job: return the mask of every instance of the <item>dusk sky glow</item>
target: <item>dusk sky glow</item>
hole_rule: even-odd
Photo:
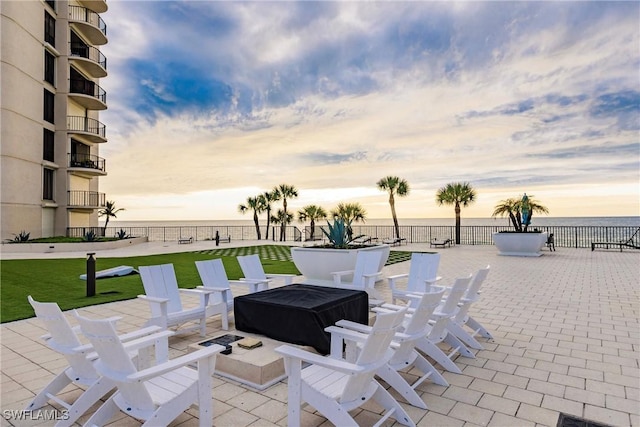
[[[288,203],[292,211],[313,203],[330,210],[341,202],[360,202],[370,218],[389,218],[388,196],[375,187],[378,179],[393,174],[409,181],[411,194],[395,201],[399,218],[440,218],[453,216],[453,209],[435,204],[436,190],[450,182],[469,182],[477,190],[477,202],[462,211],[464,217],[489,217],[498,201],[528,193],[550,209],[550,216],[640,216],[640,2],[356,2],[114,1],[104,15],[110,43],[100,48],[108,60],[108,76],[99,83],[107,92],[108,109],[99,116],[107,127],[108,141],[99,154],[107,159],[108,176],[100,180],[100,191],[127,211],[118,214],[118,220],[198,220],[251,219],[238,213],[237,205],[283,182],[297,187],[300,196]]]

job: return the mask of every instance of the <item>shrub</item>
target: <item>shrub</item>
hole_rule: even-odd
[[[127,233],[124,229],[120,229],[116,234],[117,239],[121,240],[124,239],[130,238],[131,236],[127,234]]]
[[[97,236],[95,232],[93,231],[89,231],[83,235],[83,241],[88,242],[93,242],[97,240]]]
[[[13,241],[18,242],[25,242],[29,241],[30,233],[23,230],[18,235],[14,234],[14,238]]]

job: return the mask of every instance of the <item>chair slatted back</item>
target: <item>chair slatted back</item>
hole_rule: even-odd
[[[139,272],[142,280],[146,295],[150,297],[164,298],[169,300],[167,307],[169,313],[179,312],[183,310],[179,292],[178,285],[173,264],[162,264],[164,265],[146,266],[139,266]],[[151,308],[153,316],[161,316],[160,308],[153,304]]]
[[[427,290],[426,280],[435,280],[440,262],[440,253],[422,253],[414,252],[411,258],[409,274],[407,286],[407,291],[414,292],[426,292]]]
[[[86,359],[86,355],[76,353],[74,349],[82,344],[66,318],[59,307],[57,303],[45,303],[36,301],[29,295],[28,300],[34,310],[37,317],[44,325],[51,337],[47,342],[48,346],[54,350],[64,355],[75,376],[85,382],[91,382],[99,377],[91,362]]]
[[[401,342],[399,346],[395,350],[391,364],[401,363],[411,359],[412,354],[414,350],[416,341],[426,335],[427,331],[426,327],[431,316],[440,303],[445,291],[444,287],[436,286],[432,286],[430,292],[422,294],[419,302],[418,302],[412,315],[405,319],[403,323],[403,333],[410,336],[411,338]]]
[[[213,259],[209,260],[197,261],[195,263],[200,277],[204,287],[216,287],[229,288],[230,285],[226,271],[221,259]],[[210,304],[216,304],[222,302],[223,298],[221,294],[217,292],[210,295],[209,300]]]
[[[267,278],[263,268],[258,254],[253,254],[252,255],[238,256],[237,259],[242,271],[245,278],[253,280],[266,280]]]
[[[379,267],[382,255],[382,251],[359,251],[357,254],[352,281],[353,285],[359,288],[364,288],[366,284],[366,280],[365,275],[379,273]]]
[[[471,306],[471,304],[479,299],[479,292],[482,285],[484,281],[488,275],[490,270],[489,264],[487,267],[479,270],[478,271],[473,278],[469,286],[467,291],[464,295],[462,304],[460,304],[458,311],[456,315],[456,320],[461,320],[465,319]]]
[[[453,286],[441,307],[437,312],[442,315],[435,322],[429,334],[429,339],[438,342],[442,340],[446,335],[446,327],[451,318],[456,315],[458,303],[467,290],[472,276],[470,273],[468,276],[456,279]]]
[[[112,322],[105,319],[94,320],[81,316],[75,311],[75,316],[79,323],[83,334],[88,338],[100,358],[95,363],[96,370],[105,377],[115,382],[121,395],[133,411],[151,411],[155,408],[152,399],[144,383],[136,382],[129,382],[124,380],[126,376],[136,373],[138,371],[119,338]]]
[[[377,313],[376,320],[368,337],[364,343],[355,363],[360,366],[373,365],[381,365],[389,360],[393,354],[393,350],[390,349],[390,344],[396,331],[400,326],[406,313],[406,308],[401,310],[395,310]],[[370,369],[363,373],[351,375],[345,386],[344,392],[340,398],[340,402],[347,402],[352,401],[361,397],[367,389],[373,378],[376,369]]]

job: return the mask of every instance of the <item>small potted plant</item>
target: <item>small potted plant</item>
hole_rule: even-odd
[[[542,253],[540,251],[547,240],[547,233],[536,230],[532,231],[528,230],[533,213],[543,213],[548,214],[548,209],[534,200],[532,196],[527,196],[526,193],[520,198],[510,198],[502,201],[494,207],[493,217],[499,216],[503,217],[508,215],[510,223],[514,230],[497,232],[492,235],[494,242],[498,248],[500,255],[527,256],[540,256]]]

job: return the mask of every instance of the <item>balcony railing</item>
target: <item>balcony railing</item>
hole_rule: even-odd
[[[74,93],[78,93],[94,97],[102,102],[106,104],[106,92],[99,85],[92,81],[84,79],[70,79],[70,92]]]
[[[100,50],[92,46],[89,46],[83,43],[74,42],[70,42],[70,48],[71,56],[81,57],[89,60],[97,64],[106,71],[107,67],[107,61],[106,57],[102,54]]]
[[[106,204],[106,194],[92,191],[68,191],[68,201],[67,205],[70,207],[77,207],[90,209],[104,207]]]
[[[79,21],[84,22],[93,26],[99,29],[106,38],[107,32],[107,27],[105,23],[99,15],[91,10],[84,7],[78,6],[69,6],[69,19],[73,21]]]
[[[106,172],[106,161],[105,159],[95,155],[85,154],[81,154],[78,153],[74,154],[69,154],[69,167],[81,168],[92,169],[103,172]]]
[[[106,126],[97,120],[91,118],[79,116],[67,116],[67,130],[71,132],[81,132],[97,136],[104,141],[106,138]]]

